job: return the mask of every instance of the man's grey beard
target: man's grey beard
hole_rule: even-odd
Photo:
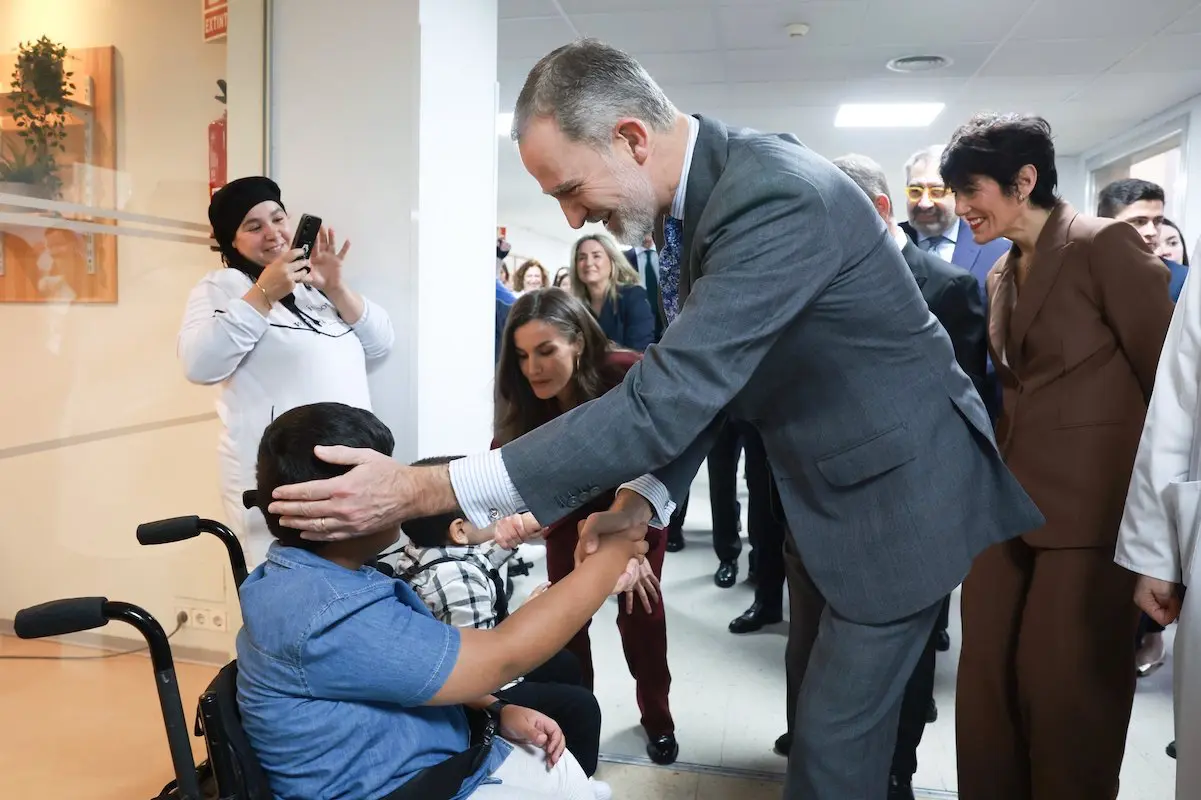
[[[611,213],[607,227],[608,231],[619,241],[626,246],[635,247],[641,246],[645,237],[654,233],[657,212],[654,191],[646,176],[633,167],[618,166],[618,179],[622,186],[623,203]]]
[[[630,206],[623,206],[612,213],[606,226],[607,230],[622,244],[631,247],[641,247],[646,236],[652,234],[654,230],[656,213],[652,210]]]
[[[912,226],[920,235],[927,237],[945,235],[957,221],[957,218],[953,212],[947,213],[940,212],[936,222],[920,222],[911,217],[909,221]]]

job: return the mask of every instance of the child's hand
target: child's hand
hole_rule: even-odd
[[[546,592],[552,584],[550,582],[546,582],[533,589],[526,598],[526,602],[527,602]]]
[[[495,523],[493,530],[493,540],[501,547],[507,550],[514,550],[521,544],[532,539],[539,538],[542,529],[532,515],[528,513],[524,513],[503,518]]]
[[[562,755],[566,746],[565,738],[558,724],[548,717],[534,710],[515,705],[507,705],[500,711],[500,731],[503,737],[512,743],[533,745],[545,751],[547,765],[553,767]]]

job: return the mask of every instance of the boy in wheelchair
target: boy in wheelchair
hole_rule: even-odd
[[[500,800],[547,797],[592,800],[594,792],[553,721],[536,712],[499,701],[489,693],[533,669],[559,651],[623,581],[628,562],[646,546],[620,537],[603,537],[599,550],[564,580],[490,630],[459,629],[437,621],[410,587],[365,565],[399,539],[396,525],[368,536],[334,542],[310,542],[265,511],[276,486],[332,477],[348,469],[319,461],[313,453],[316,445],[346,445],[391,454],[395,443],[389,430],[370,412],[334,403],[320,403],[292,409],[275,419],[265,430],[257,456],[257,497],[275,539],[265,562],[251,573],[240,590],[244,626],[237,636],[238,700],[243,726],[277,798],[385,799],[458,754],[474,749],[475,755],[453,799]],[[486,709],[498,717],[496,738],[487,733],[474,747],[466,708]]]

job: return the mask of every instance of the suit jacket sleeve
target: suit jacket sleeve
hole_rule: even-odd
[[[739,169],[738,179],[721,184],[713,193],[692,242],[692,257],[700,260],[703,276],[695,282],[681,314],[617,389],[560,417],[505,446],[500,452],[508,475],[528,509],[544,524],[574,510],[572,504],[644,473],[660,471],[683,456],[687,457],[665,472],[677,499],[681,477],[691,471],[707,441],[696,442],[746,384],[779,337],[840,271],[843,255],[825,198],[804,176],[763,164],[750,153],[725,169]]]
[[[1168,290],[1170,272],[1161,260],[1153,254],[1136,231],[1131,226],[1113,223],[1100,230],[1091,243],[1089,258],[1094,279],[1098,285],[1102,311],[1133,369],[1147,399],[1151,396],[1160,354],[1173,313],[1173,307]]]
[[[1154,388],[1139,445],[1118,537],[1115,561],[1133,572],[1177,583],[1184,582],[1182,553],[1193,553],[1201,491],[1198,475],[1191,474],[1196,426],[1199,360],[1201,351],[1201,281],[1187,281],[1171,322],[1156,375]]]
[[[625,340],[622,345],[632,350],[643,352],[654,342],[654,319],[646,290],[639,286],[627,286],[621,288],[619,301]]]
[[[958,274],[947,284],[937,301],[935,314],[943,325],[951,339],[958,364],[972,381],[981,397],[986,397],[987,326],[985,305],[982,300],[979,282],[969,273]]]

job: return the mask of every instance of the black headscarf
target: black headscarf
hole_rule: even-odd
[[[208,211],[209,220],[224,262],[226,266],[244,273],[253,281],[257,281],[264,268],[242,255],[234,246],[234,240],[241,224],[250,210],[262,202],[273,201],[283,209],[280,188],[273,180],[262,176],[250,176],[237,179],[227,184],[213,194]],[[279,302],[299,317],[293,294],[289,294]]]

